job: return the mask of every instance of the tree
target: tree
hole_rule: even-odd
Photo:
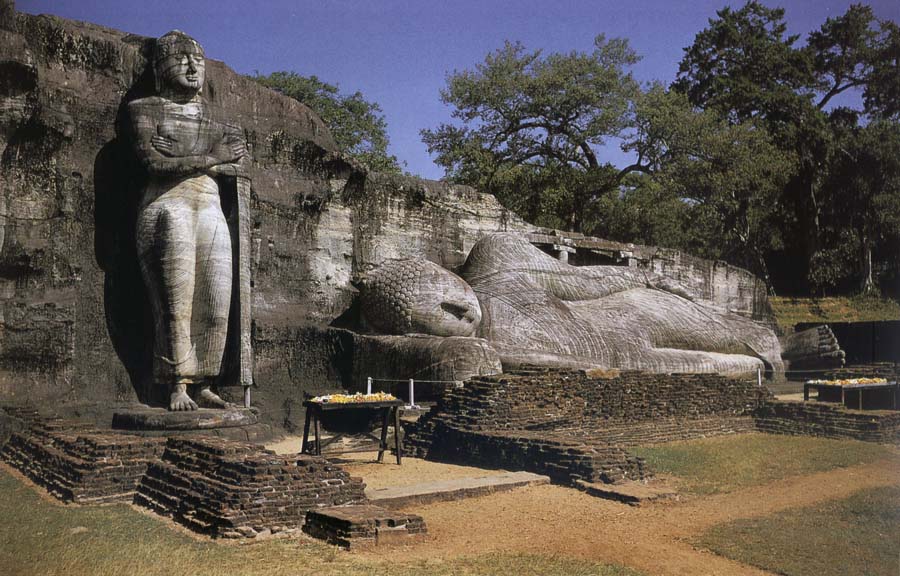
[[[844,122],[835,127],[837,153],[830,163],[825,185],[832,201],[823,209],[823,226],[827,234],[822,250],[818,256],[824,268],[823,278],[816,280],[819,287],[851,281],[864,293],[874,291],[879,266],[884,274],[896,275],[900,270],[900,153],[900,126],[895,122],[881,120],[862,126]],[[878,266],[875,255],[880,255],[882,264]]]
[[[712,110],[698,111],[691,107],[685,95],[654,85],[638,100],[634,117],[635,129],[622,147],[633,152],[649,167],[649,173],[630,178],[619,195],[620,203],[637,205],[633,220],[641,232],[640,236],[629,240],[677,247],[707,258],[721,259],[751,269],[770,282],[766,254],[783,246],[783,238],[778,225],[785,215],[777,197],[788,178],[793,159],[776,147],[765,128],[750,120],[732,125]]]
[[[828,109],[836,96],[850,90],[862,91],[864,105],[860,113],[883,118],[896,117],[899,109],[900,68],[896,65],[900,51],[900,41],[895,23],[878,21],[868,6],[852,5],[844,15],[829,19],[816,31],[809,35],[807,45],[798,47],[799,36],[787,36],[783,9],[769,9],[754,0],[737,10],[724,7],[686,50],[673,88],[687,95],[693,106],[714,111],[735,125],[751,120],[768,131],[779,148],[794,159],[794,165],[788,168],[790,177],[778,197],[785,215],[795,213],[797,218],[781,223],[790,239],[782,256],[783,284],[801,285],[816,276],[814,257],[822,252],[828,231],[822,229],[823,210],[832,202],[825,184],[830,159],[835,158],[836,138]]]
[[[473,185],[493,193],[508,206],[520,209],[525,217],[533,221],[558,222],[573,230],[581,230],[585,206],[616,186],[627,173],[644,168],[638,164],[619,170],[600,158],[600,149],[607,139],[618,136],[628,127],[634,99],[640,88],[626,69],[639,60],[623,39],[606,40],[602,35],[596,37],[593,52],[543,55],[541,51],[528,52],[521,44],[506,42],[504,47],[490,54],[473,70],[457,71],[449,76],[447,88],[441,92],[442,102],[455,107],[451,115],[459,122],[421,131],[423,140],[451,181]]]
[[[275,72],[267,76],[257,75],[252,78],[262,84],[305,104],[320,115],[329,128],[339,147],[352,157],[372,170],[381,172],[400,173],[400,167],[397,158],[387,152],[389,141],[387,134],[387,125],[378,103],[367,101],[360,91],[349,94],[341,94],[339,87],[323,82],[315,76],[305,77],[292,72]]]

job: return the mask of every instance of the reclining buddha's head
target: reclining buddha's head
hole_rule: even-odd
[[[363,318],[371,328],[380,333],[397,335],[417,333],[439,336],[474,336],[483,315],[473,289],[461,278],[431,262],[423,260],[401,260],[388,262],[368,275],[361,287],[360,305]]]

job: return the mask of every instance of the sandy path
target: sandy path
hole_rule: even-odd
[[[788,508],[812,505],[825,500],[843,498],[861,489],[900,484],[900,459],[892,458],[866,465],[789,478],[727,494],[656,504],[635,508],[592,497],[578,491],[558,486],[537,486],[475,499],[413,507],[411,511],[424,515],[429,528],[429,541],[402,551],[404,558],[445,558],[489,552],[508,551],[579,557],[599,561],[620,563],[643,570],[652,575],[759,575],[765,572],[692,547],[686,540],[716,524],[736,519],[768,515]],[[374,558],[393,556],[392,552],[374,552],[361,555]]]

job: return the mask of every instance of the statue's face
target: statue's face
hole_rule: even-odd
[[[199,92],[203,85],[205,78],[205,62],[203,54],[199,50],[186,47],[166,56],[157,63],[157,73],[161,80],[162,85],[175,92],[191,94]]]
[[[474,336],[481,319],[481,309],[473,290],[466,282],[454,274],[429,261],[419,260],[406,260],[387,263],[371,274],[364,286],[361,299],[362,311],[368,323],[379,332],[390,334],[422,333],[438,336]]]

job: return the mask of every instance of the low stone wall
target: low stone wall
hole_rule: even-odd
[[[528,471],[549,476],[555,482],[570,484],[578,480],[612,483],[628,479],[642,479],[647,475],[642,459],[630,455],[622,448],[565,433],[548,433],[519,430],[479,431],[461,430],[438,423],[431,431],[431,443],[427,446],[420,442],[421,433],[411,443],[414,456],[485,467]]]
[[[836,379],[865,378],[884,378],[890,381],[897,381],[900,377],[900,364],[889,362],[879,362],[875,363],[861,364],[835,369],[824,373],[823,379],[829,380]]]
[[[648,477],[649,473],[641,459],[629,455],[624,447],[754,430],[751,414],[771,396],[768,391],[751,381],[735,380],[712,374],[649,374],[637,372],[618,372],[534,370],[476,378],[466,383],[463,388],[448,390],[431,411],[410,428],[406,443],[407,450],[420,457],[480,464],[499,468],[522,469],[548,475],[558,482],[573,483],[579,480],[611,482]]]
[[[120,434],[94,429],[85,424],[61,420],[38,420],[33,421],[27,430],[13,433],[3,447],[0,457],[63,501],[81,503],[131,502],[138,484],[150,462],[158,458],[162,452],[165,440]]]
[[[427,530],[423,518],[418,515],[389,510],[374,505],[356,505],[312,510],[307,516],[307,521],[303,528],[304,532],[333,544],[351,549],[369,548],[379,546],[397,544],[401,545],[410,543],[423,536]]]
[[[21,410],[8,407],[0,407],[0,449],[6,444],[12,434],[16,432],[23,432],[27,427]],[[32,409],[27,412],[31,414],[36,414]]]
[[[225,538],[254,537],[267,531],[274,532],[300,529],[306,514],[310,509],[366,502],[363,482],[321,457],[305,455],[278,455],[257,445],[212,438],[169,438],[160,460],[150,465],[138,488],[134,502],[168,516],[196,531]]]
[[[837,404],[813,402],[781,401],[770,401],[758,409],[755,415],[756,426],[762,432],[782,434],[818,436],[832,438],[852,439],[884,443],[900,443],[900,411],[862,411],[847,409]]]

